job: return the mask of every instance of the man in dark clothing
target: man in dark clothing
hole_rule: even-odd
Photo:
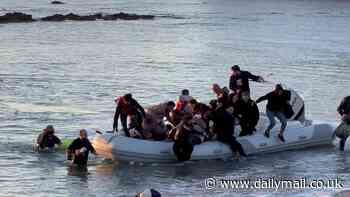
[[[195,144],[197,143],[192,143],[191,134],[193,130],[192,117],[193,116],[187,116],[183,118],[183,120],[176,126],[175,131],[174,140],[173,151],[179,162],[180,161],[186,161],[190,159]]]
[[[235,116],[239,119],[239,121],[241,128],[240,136],[252,135],[255,130],[256,132],[255,128],[258,122],[259,118],[259,110],[257,104],[252,100],[251,100],[248,92],[243,92],[240,96],[239,100],[235,103],[234,112]]]
[[[89,152],[96,154],[95,150],[87,137],[87,133],[85,129],[81,129],[83,130],[80,130],[80,137],[74,140],[69,146],[67,150],[67,154],[68,160],[71,160],[73,156],[73,163],[78,165],[80,166],[84,166],[87,164]]]
[[[218,102],[218,106],[215,110],[212,115],[212,119],[214,123],[214,131],[217,135],[217,139],[222,142],[230,145],[230,147],[233,153],[236,154],[238,153],[243,156],[247,156],[244,151],[241,145],[236,139],[233,135],[234,131],[234,119],[232,115],[228,112],[226,110],[223,106],[223,102],[219,97]]]
[[[343,99],[337,109],[338,113],[343,117],[344,116],[350,116],[350,96],[348,96],[344,98]]]
[[[344,151],[346,141],[350,133],[350,96],[344,97],[337,109],[338,112],[341,116],[342,121],[340,125],[337,127],[336,132],[337,137],[341,138],[340,139],[340,150],[343,151]]]
[[[213,84],[212,87],[212,89],[214,93],[215,94],[217,99],[221,99],[223,104],[224,104],[224,107],[227,108],[229,103],[229,90],[227,88],[227,87],[222,88],[217,84]],[[225,91],[226,89],[227,91]]]
[[[256,103],[259,103],[265,100],[267,100],[268,101],[266,107],[266,114],[269,119],[270,123],[264,134],[267,137],[269,137],[270,131],[275,125],[275,117],[277,117],[281,123],[281,127],[280,132],[278,135],[279,138],[283,143],[285,140],[283,136],[283,133],[287,125],[287,118],[286,118],[284,113],[284,109],[286,105],[290,99],[290,92],[283,89],[281,84],[277,84],[275,87],[275,90],[261,97],[256,100]]]
[[[50,148],[50,149],[55,147],[56,143],[57,145],[61,144],[61,140],[54,134],[55,131],[53,126],[52,125],[48,125],[44,130],[43,128],[43,132],[38,136],[37,143],[38,144],[40,149]]]
[[[125,95],[116,99],[117,106],[116,109],[114,117],[113,130],[118,133],[118,120],[120,115],[120,117],[122,126],[126,136],[130,137],[129,129],[134,128],[139,131],[143,130],[142,129],[142,122],[144,117],[146,116],[144,108],[134,99],[133,99],[131,94],[125,94]],[[130,119],[130,123],[128,127],[127,123],[127,120],[128,116]]]
[[[249,78],[250,79],[257,82],[264,82],[264,79],[260,76],[258,76],[254,75],[247,71],[240,70],[240,67],[237,65],[235,65],[231,67],[231,69],[232,73],[230,78],[230,82],[229,86],[230,90],[237,94],[237,93],[246,92],[244,91],[250,92],[249,82]]]

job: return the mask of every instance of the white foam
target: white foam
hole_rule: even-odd
[[[10,103],[3,103],[3,105],[5,105],[12,109],[13,109],[19,112],[36,113],[42,113],[46,112],[57,113],[63,113],[82,114],[95,114],[96,112],[78,107],[66,105],[64,106],[57,106],[49,105],[35,104],[27,103],[29,104],[21,103],[12,103],[8,102]]]

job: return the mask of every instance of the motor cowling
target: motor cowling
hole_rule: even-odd
[[[305,107],[303,98],[294,90],[292,89],[288,89],[289,92],[290,90],[290,100],[289,102],[293,109],[294,113],[291,118],[288,119],[290,120],[294,120],[302,122],[302,123],[305,122],[306,118],[305,117]]]

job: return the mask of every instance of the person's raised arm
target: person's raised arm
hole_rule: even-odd
[[[247,71],[246,73],[248,78],[252,80],[253,81],[260,82],[264,82],[264,81],[263,77],[256,75],[253,74]]]

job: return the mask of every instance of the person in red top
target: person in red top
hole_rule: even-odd
[[[134,128],[139,131],[143,129],[141,127],[143,119],[146,116],[144,108],[134,99],[132,98],[132,94],[128,93],[121,97],[118,97],[116,100],[117,105],[115,113],[114,118],[113,128],[114,132],[118,132],[118,121],[120,116],[121,123],[126,136],[130,137],[129,129]],[[130,122],[128,126],[127,124],[127,120],[128,116],[130,118]]]
[[[185,89],[181,91],[181,95],[178,98],[175,103],[175,107],[172,113],[171,114],[171,118],[170,122],[174,125],[177,126],[175,125],[179,124],[184,116],[192,114],[191,109],[189,105],[189,101],[193,99],[192,96],[190,96],[189,90]]]

